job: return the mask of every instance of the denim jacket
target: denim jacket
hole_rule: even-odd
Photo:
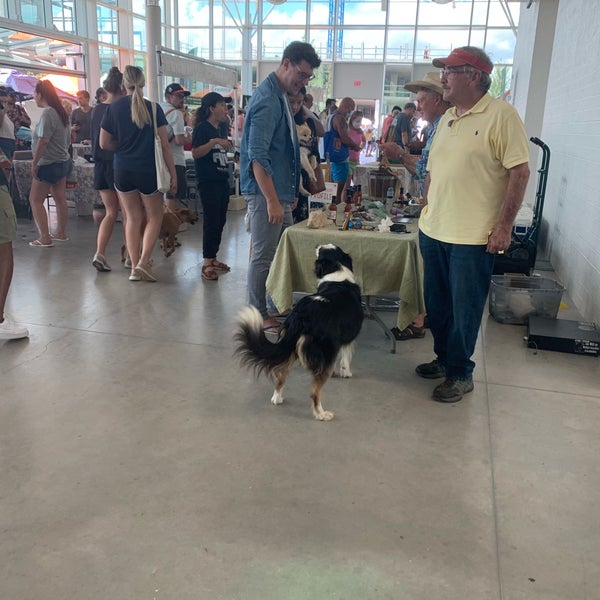
[[[286,107],[287,100],[279,87],[275,74],[271,73],[254,92],[247,110],[241,142],[240,161],[241,192],[244,196],[263,194],[253,174],[252,163],[256,160],[272,178],[279,201],[283,204],[292,204],[298,195],[300,169],[299,148],[295,124],[292,120],[291,132]]]

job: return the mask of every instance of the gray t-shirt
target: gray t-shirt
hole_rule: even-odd
[[[40,158],[39,165],[46,165],[69,160],[70,156],[68,151],[70,143],[70,126],[63,124],[57,112],[51,107],[45,107],[42,112],[39,120],[33,130],[32,137],[32,143],[34,153],[39,138],[44,138],[48,140],[48,143],[43,154]]]

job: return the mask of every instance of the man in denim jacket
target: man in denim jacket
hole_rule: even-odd
[[[276,319],[269,317],[266,295],[266,281],[282,230],[292,224],[292,210],[297,200],[301,167],[296,129],[287,98],[287,94],[294,95],[313,78],[313,70],[319,67],[321,62],[314,49],[309,43],[293,42],[285,48],[280,66],[266,78],[255,91],[248,106],[241,144],[240,163],[241,192],[247,200],[252,242],[252,254],[248,271],[248,302],[259,310],[265,321],[265,327],[277,326]]]

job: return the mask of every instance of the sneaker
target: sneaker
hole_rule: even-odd
[[[433,399],[439,402],[450,403],[456,402],[462,399],[464,394],[471,392],[474,389],[473,380],[460,380],[446,379],[443,383],[439,384],[433,391]]]
[[[445,368],[439,364],[437,358],[429,363],[425,363],[421,364],[416,367],[415,372],[420,376],[427,379],[432,379],[441,378],[445,377]]]
[[[4,320],[0,324],[0,339],[4,340],[21,339],[29,337],[29,333],[27,328],[18,325],[5,315]]]
[[[128,255],[123,262],[123,265],[125,269],[130,269],[132,268],[132,264],[131,260]]]
[[[101,254],[97,253],[94,256],[92,263],[95,268],[100,272],[104,272],[111,271],[111,267],[107,262],[105,257]]]
[[[151,265],[151,261],[149,264],[145,265],[138,264],[135,270],[140,276],[143,281],[152,282],[156,282],[157,279],[152,270]]]
[[[139,272],[136,268],[133,268],[129,276],[129,281],[141,281],[142,278],[140,273]]]

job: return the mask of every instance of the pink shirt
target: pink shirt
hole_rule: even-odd
[[[363,140],[363,135],[362,130],[356,130],[349,126],[348,131],[350,137],[354,143],[360,146]],[[355,162],[360,162],[360,151],[350,149],[349,154],[349,160]]]

